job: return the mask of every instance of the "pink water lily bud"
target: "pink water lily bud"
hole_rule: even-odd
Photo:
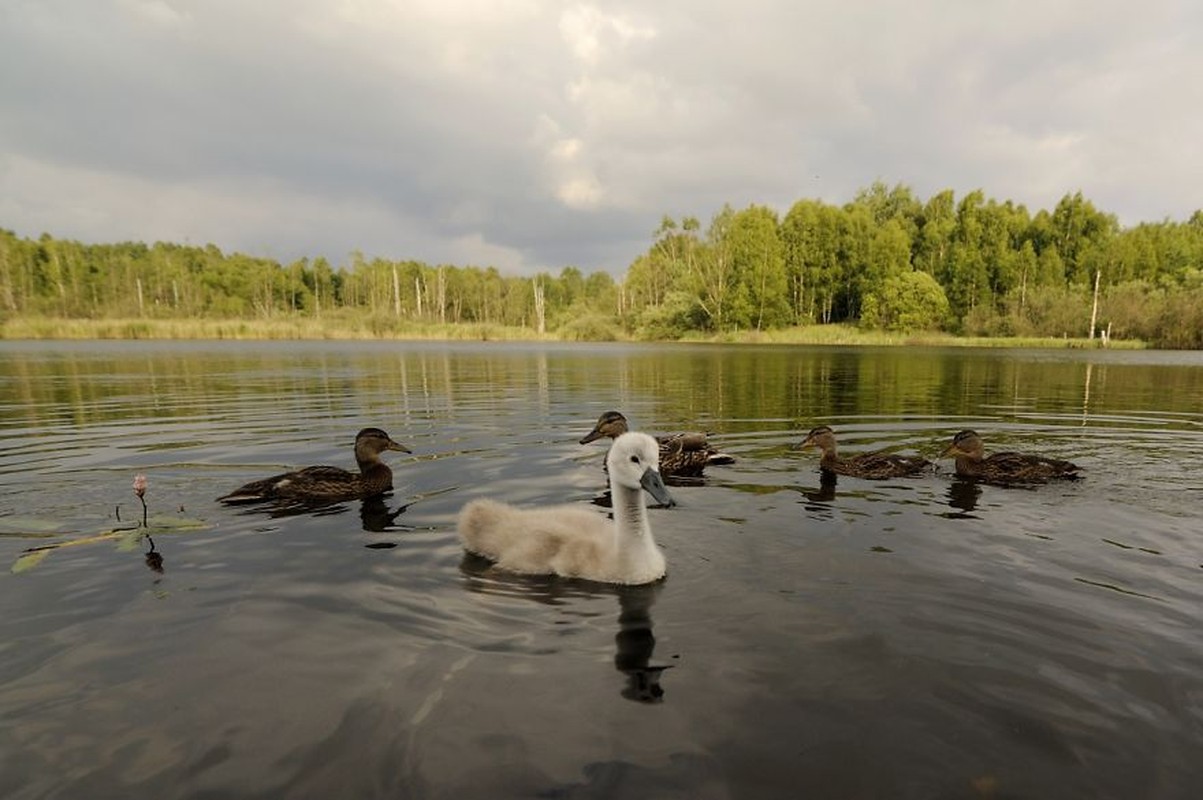
[[[140,499],[144,496],[148,484],[146,476],[140,473],[135,476],[133,483],[133,488],[136,494]]]

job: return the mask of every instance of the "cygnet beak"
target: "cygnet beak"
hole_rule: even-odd
[[[676,505],[676,504],[662,481],[659,471],[649,466],[643,473],[640,480],[641,485],[659,504],[669,507]]]

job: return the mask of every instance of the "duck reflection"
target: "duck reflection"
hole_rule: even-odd
[[[961,518],[976,519],[977,517],[971,513],[975,510],[982,492],[981,486],[976,480],[955,477],[950,484],[947,493],[949,506],[957,511],[945,515],[951,518]]]
[[[397,529],[396,524],[396,519],[409,508],[409,504],[403,504],[393,510],[389,507],[381,495],[369,498],[363,499],[360,506],[360,516],[363,530],[371,532],[384,532]]]
[[[591,582],[552,575],[523,575],[495,569],[491,560],[465,552],[459,568],[466,579],[465,586],[470,592],[520,598],[552,606],[561,606],[577,600],[586,600],[606,595],[616,595],[619,604],[618,629],[615,635],[615,669],[627,678],[620,694],[623,698],[642,703],[662,703],[665,692],[660,682],[662,673],[672,665],[652,663],[655,641],[650,610],[663,586],[663,581],[637,586],[626,586]]]
[[[275,503],[247,506],[237,513],[246,515],[264,514],[273,519],[307,515],[318,517],[342,515],[350,510],[349,501],[308,501],[304,502],[292,501],[283,501]],[[382,532],[395,531],[405,529],[395,521],[413,504],[406,503],[393,508],[388,505],[385,494],[359,500],[359,513],[362,529],[369,532]]]
[[[838,477],[835,472],[825,469],[820,469],[820,483],[818,489],[810,489],[803,487],[802,492],[809,502],[828,503],[835,500]]]

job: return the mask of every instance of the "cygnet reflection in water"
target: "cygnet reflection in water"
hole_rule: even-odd
[[[623,587],[618,590],[620,608],[618,632],[616,638],[615,668],[627,676],[628,682],[621,694],[624,698],[644,703],[658,703],[663,701],[664,691],[660,683],[661,674],[672,665],[652,665],[651,660],[655,645],[650,610],[663,583],[635,587]]]
[[[466,579],[465,586],[470,592],[505,597],[515,597],[557,608],[605,595],[616,595],[619,605],[618,626],[615,636],[614,668],[627,678],[619,694],[626,699],[643,703],[662,703],[665,693],[661,683],[662,673],[674,665],[651,663],[656,643],[650,610],[665,583],[659,582],[635,586],[616,585],[550,575],[526,575],[509,572],[496,567],[489,559],[465,552],[459,568]]]

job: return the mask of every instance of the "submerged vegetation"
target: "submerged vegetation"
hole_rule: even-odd
[[[647,251],[635,259],[622,279],[565,266],[557,275],[504,276],[494,267],[435,265],[354,255],[337,267],[322,258],[283,263],[217,249],[166,243],[85,244],[44,235],[34,240],[0,229],[0,338],[384,338],[780,341],[860,343],[1030,342],[1072,344],[1126,340],[1173,348],[1203,348],[1203,210],[1183,222],[1165,221],[1124,228],[1078,193],[1065,195],[1053,210],[1031,213],[1023,206],[971,192],[958,201],[949,189],[921,202],[908,187],[875,183],[842,207],[811,199],[797,202],[782,218],[766,206],[718,210],[704,229],[696,218],[663,218]]]

